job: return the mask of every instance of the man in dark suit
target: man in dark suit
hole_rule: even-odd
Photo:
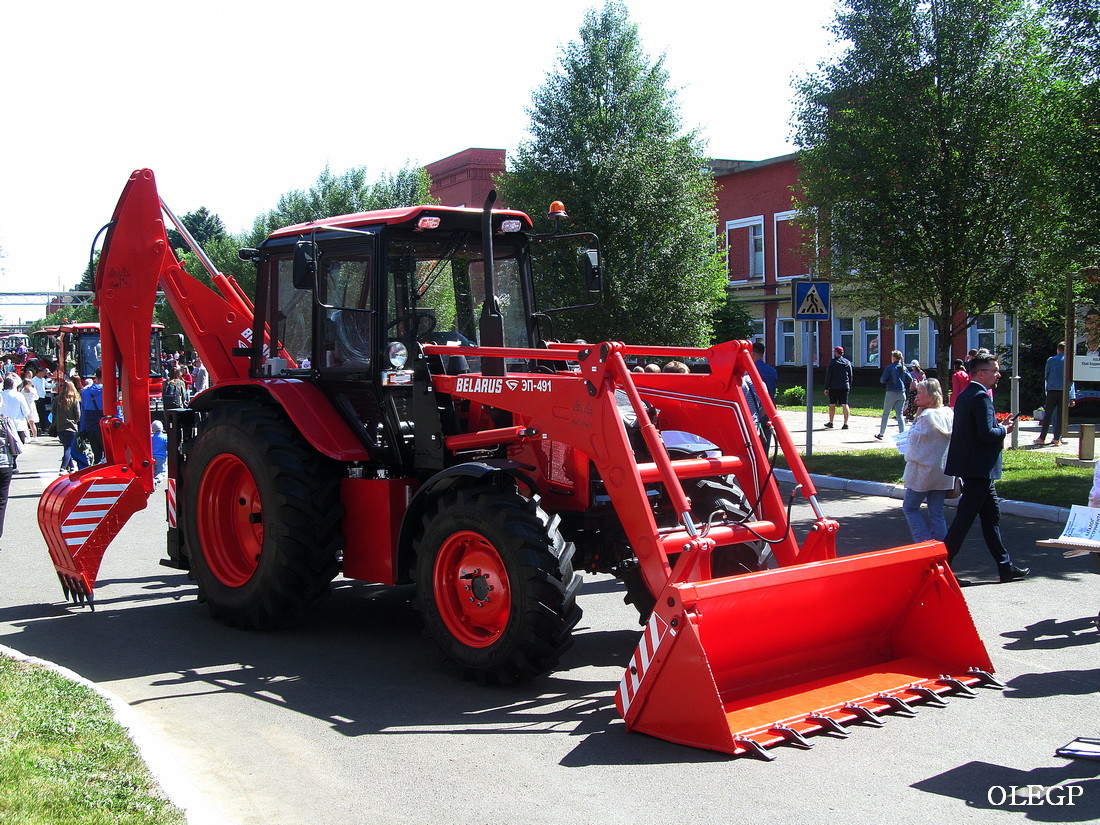
[[[944,540],[949,561],[953,563],[975,519],[980,518],[985,542],[997,566],[1001,583],[1023,579],[1030,570],[1014,566],[1002,540],[999,525],[1000,511],[995,481],[1001,477],[1003,441],[1006,435],[1014,429],[1015,421],[1009,421],[1003,426],[997,425],[990,392],[997,384],[1000,374],[999,366],[995,358],[983,353],[970,360],[967,365],[971,381],[960,394],[954,408],[954,423],[945,465],[945,473],[962,478],[962,492],[955,517]]]
[[[778,374],[776,369],[765,361],[765,346],[763,342],[757,341],[752,344],[752,349],[757,370],[773,403],[776,398]],[[772,435],[772,428],[767,414],[759,410],[758,422],[762,435],[765,452],[769,452]],[[755,388],[759,396],[759,388]]]

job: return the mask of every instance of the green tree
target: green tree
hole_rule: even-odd
[[[877,308],[888,320],[930,316],[940,329],[937,368],[945,375],[951,338],[970,326],[977,316],[997,308],[1016,309],[1042,298],[1045,266],[1051,265],[1051,234],[1057,218],[1055,180],[1057,147],[1048,136],[1066,129],[1061,111],[1050,103],[1055,74],[1047,28],[1029,0],[842,0],[831,32],[848,50],[802,81],[795,137],[801,151],[801,220],[815,244],[817,275],[833,279],[858,306]]]
[[[227,234],[224,224],[218,215],[212,213],[204,206],[197,210],[181,216],[179,220],[199,245],[204,247],[212,240],[223,237]],[[169,242],[178,255],[189,250],[182,234],[174,228],[168,228],[167,234]]]
[[[559,339],[622,340],[634,343],[696,345],[709,341],[712,314],[724,299],[725,275],[714,238],[715,196],[700,140],[694,131],[683,132],[674,91],[669,88],[663,57],[652,61],[643,51],[637,31],[623,4],[614,0],[587,12],[577,40],[564,47],[557,68],[533,94],[529,140],[521,143],[499,185],[505,202],[530,213],[539,224],[551,201],[563,200],[576,228],[597,232],[603,245],[604,299],[599,309],[560,315],[555,332]],[[540,278],[540,304],[545,307],[575,305],[576,278]]]
[[[1058,95],[1071,127],[1061,132],[1059,190],[1063,194],[1064,222],[1059,238],[1060,248],[1064,251],[1066,266],[1072,270],[1100,264],[1100,161],[1100,2],[1096,0],[1050,0],[1052,24],[1056,38],[1059,75]],[[1100,289],[1085,280],[1080,282],[1087,295],[1081,296],[1095,302],[1100,299]]]
[[[259,246],[273,229],[331,216],[380,209],[431,203],[429,192],[430,179],[423,168],[407,165],[395,173],[384,173],[372,182],[367,180],[365,167],[358,167],[336,175],[326,166],[309,191],[293,190],[281,196],[275,208],[256,217],[251,231],[238,235],[227,232],[219,216],[204,206],[179,218],[206,253],[217,271],[233,278],[247,295],[255,294],[256,264],[239,259],[238,252],[241,248]],[[169,240],[187,273],[210,286],[213,281],[198,256],[189,250],[178,230],[168,229]],[[164,305],[156,308],[154,320],[165,325],[167,333],[182,332],[181,324],[169,307]],[[86,269],[75,289],[93,291],[95,270],[93,264]],[[98,311],[92,306],[66,316],[73,320],[98,321]]]
[[[414,167],[408,164],[396,173],[383,173],[375,182],[368,181],[366,167],[354,167],[340,174],[333,174],[327,165],[309,191],[291,190],[281,197],[275,208],[257,217],[250,239],[253,245],[259,244],[274,230],[285,226],[312,221],[327,217],[373,210],[432,203],[429,193],[430,179],[423,167]]]
[[[712,343],[734,340],[749,339],[753,333],[753,317],[742,302],[736,298],[734,294],[728,293],[723,303],[719,305],[713,316],[713,324]]]

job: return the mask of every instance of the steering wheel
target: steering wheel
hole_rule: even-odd
[[[416,339],[429,334],[435,329],[438,320],[434,314],[414,311],[396,318],[386,328],[387,335],[392,330],[405,322],[409,322],[416,325],[410,327]]]

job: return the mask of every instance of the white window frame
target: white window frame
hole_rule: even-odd
[[[925,350],[927,360],[922,364],[926,367],[936,365],[938,340],[940,333],[937,324],[932,317],[925,318],[927,333]]]
[[[992,336],[993,347],[987,347],[990,351],[995,352],[997,343],[997,313],[989,312],[975,316],[974,322],[971,326],[968,332],[968,349],[982,349],[981,338],[983,334]],[[991,326],[987,327],[979,327],[978,320],[987,315],[991,320]]]
[[[753,343],[760,342],[766,346],[766,318],[754,319],[751,322],[753,331],[749,340]]]
[[[792,318],[776,318],[776,340],[775,363],[785,365],[797,365],[799,357],[798,323]],[[788,337],[791,343],[791,360],[786,359],[786,348],[785,344]],[[784,324],[790,324],[789,332],[784,328]]]
[[[921,344],[923,337],[921,327],[921,319],[918,319],[914,327],[909,327],[901,323],[895,323],[895,348],[903,353],[904,364],[908,365],[912,359],[906,351],[906,338],[913,335],[917,335],[916,354],[916,359],[921,360],[922,349]],[[922,367],[928,365],[922,362]]]
[[[730,249],[728,243],[728,235],[731,230],[756,226],[760,227],[762,251],[765,242],[764,233],[764,214],[728,221],[725,226],[727,242],[727,256],[734,253],[734,250]],[[748,281],[765,280],[766,258],[761,264],[761,269],[759,273],[754,272],[754,254],[751,247],[740,252],[748,256]],[[727,259],[727,273],[729,273],[729,263]],[[752,236],[750,232],[750,241]]]
[[[859,356],[859,365],[881,369],[883,360],[881,318],[873,315],[874,327],[869,327],[870,316],[860,317],[859,332],[860,347]],[[868,343],[870,334],[877,336],[878,346],[878,363],[872,364],[867,357]]]
[[[845,356],[851,360],[855,357],[856,343],[856,319],[851,316],[834,316],[832,320],[832,346],[842,346],[845,351]],[[851,323],[851,328],[847,330],[842,330],[840,326],[841,321],[846,321]],[[845,338],[848,339],[846,343]]]
[[[774,279],[778,281],[788,282],[805,277],[810,273],[802,273],[793,275],[783,276],[779,275],[778,223],[781,221],[788,221],[798,215],[797,210],[787,210],[789,211],[773,213],[773,269]]]

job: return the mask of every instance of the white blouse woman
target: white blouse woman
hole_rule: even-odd
[[[914,541],[943,540],[947,532],[944,510],[946,495],[954,486],[954,478],[943,472],[953,424],[953,409],[944,405],[940,383],[935,379],[927,379],[918,383],[915,404],[919,412],[910,430],[906,447],[903,481],[905,490],[902,508]],[[921,504],[926,501],[928,514],[927,521],[921,510]]]

